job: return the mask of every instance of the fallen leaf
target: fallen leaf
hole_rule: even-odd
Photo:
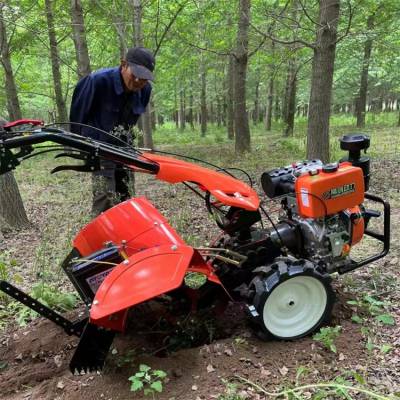
[[[208,364],[206,368],[208,373],[214,372],[215,370],[215,369],[212,364]]]
[[[286,376],[288,372],[288,368],[285,366],[283,366],[283,367],[279,369],[279,371],[282,376]]]
[[[260,371],[260,376],[261,378],[265,378],[271,375],[271,372],[263,367],[262,367]]]
[[[56,384],[57,389],[63,390],[65,387],[65,383],[64,385],[63,381],[58,381],[57,386]]]
[[[339,361],[341,361],[345,360],[345,357],[346,359],[345,355],[342,353],[339,354],[339,359],[338,357]]]
[[[233,354],[232,350],[228,349],[225,349],[224,351],[224,355],[225,354],[229,356],[232,356]]]
[[[197,391],[198,390],[198,386],[197,385],[193,385],[191,389],[194,391]]]

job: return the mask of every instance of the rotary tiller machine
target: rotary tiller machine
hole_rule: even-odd
[[[371,143],[367,136],[360,134],[346,135],[340,141],[340,147],[349,154],[337,163],[325,164],[318,160],[303,161],[262,173],[261,184],[267,197],[281,202],[279,218],[275,223],[260,202],[259,197],[251,186],[235,178],[228,169],[212,169],[153,151],[133,148],[123,143],[119,146],[93,140],[32,120],[20,120],[6,125],[0,135],[0,173],[11,171],[27,158],[50,151],[60,152],[56,157],[71,157],[82,161],[82,165],[60,165],[52,171],[68,170],[91,172],[101,169],[100,159],[111,160],[125,168],[153,175],[157,179],[173,184],[182,183],[199,195],[221,230],[220,238],[210,247],[194,248],[186,243],[152,204],[144,197],[132,198],[117,205],[96,217],[79,232],[73,241],[73,247],[62,267],[86,306],[87,316],[72,322],[6,281],[0,281],[1,290],[64,329],[67,334],[79,336],[80,340],[70,363],[71,372],[101,370],[115,334],[125,331],[129,309],[150,300],[180,304],[189,313],[213,307],[218,303],[231,300],[243,302],[254,327],[264,336],[287,340],[304,337],[329,321],[335,297],[331,284],[331,274],[349,272],[385,256],[389,252],[390,232],[390,205],[378,196],[368,193],[370,160],[364,153]],[[357,260],[350,256],[352,250],[366,235],[381,243],[381,252]],[[205,282],[195,290],[186,284],[185,276],[191,273],[202,274]],[[382,233],[368,229],[370,219],[383,219]],[[370,204],[379,203],[381,211],[366,208],[365,199]],[[269,221],[271,227],[265,228],[262,221]]]

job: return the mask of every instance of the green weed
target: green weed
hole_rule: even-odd
[[[65,312],[74,309],[78,301],[77,296],[73,293],[64,293],[46,284],[41,283],[34,286],[30,294],[32,297],[50,308],[60,312]],[[20,303],[16,301],[11,301],[7,307],[6,312],[9,316],[13,315],[16,321],[19,326],[26,326],[28,322],[38,316],[36,312]]]
[[[313,340],[320,342],[329,350],[335,353],[337,352],[337,349],[334,343],[335,339],[340,336],[341,330],[341,326],[338,326],[334,327],[325,327],[321,328],[319,332],[313,335]]]
[[[387,325],[394,325],[395,323],[394,317],[391,314],[387,313],[385,309],[389,304],[385,302],[378,300],[371,296],[365,295],[362,299],[356,300],[347,301],[347,303],[351,305],[356,306],[365,312],[369,315],[374,317],[376,321],[382,324]],[[353,315],[352,320],[357,323],[362,323],[363,319],[357,315]]]
[[[162,370],[155,370],[148,366],[144,364],[140,364],[139,371],[132,376],[127,379],[131,382],[131,386],[130,390],[134,392],[143,390],[144,396],[151,395],[154,399],[156,393],[161,393],[163,390],[163,382],[167,376],[166,372]]]

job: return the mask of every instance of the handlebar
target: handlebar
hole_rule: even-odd
[[[125,165],[130,165],[153,174],[157,173],[159,169],[158,163],[147,159],[137,150],[133,148],[126,148],[115,146],[88,138],[60,129],[44,127],[27,131],[16,131],[12,132],[10,128],[24,124],[30,124],[36,126],[43,125],[42,121],[34,120],[19,120],[8,124],[2,134],[0,131],[0,174],[7,172],[15,168],[22,161],[24,156],[34,151],[33,145],[49,141],[71,148],[88,155],[87,160],[102,159],[110,160]],[[12,153],[11,149],[21,148],[20,152],[16,154]],[[86,172],[86,169],[81,170]]]

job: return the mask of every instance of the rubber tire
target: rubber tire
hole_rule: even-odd
[[[252,280],[251,287],[255,294],[252,302],[259,316],[253,317],[258,326],[261,327],[260,338],[267,340],[274,338],[285,340],[294,340],[308,335],[315,331],[321,326],[330,322],[333,307],[335,300],[335,295],[331,285],[331,277],[326,273],[318,271],[312,263],[306,260],[281,259],[270,266],[259,268],[257,276]],[[281,335],[271,332],[266,325],[264,321],[264,308],[266,303],[276,289],[289,280],[298,278],[299,277],[310,277],[318,280],[326,294],[326,303],[320,318],[311,326],[303,332],[298,333],[294,335]]]

